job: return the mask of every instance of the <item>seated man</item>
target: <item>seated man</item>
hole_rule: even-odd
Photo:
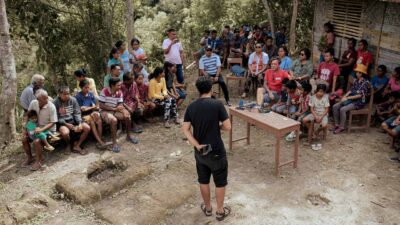
[[[36,74],[32,76],[31,80],[31,84],[25,88],[21,94],[20,99],[20,104],[26,113],[27,112],[30,104],[32,101],[36,99],[35,95],[35,91],[39,89],[43,88],[45,80],[45,79],[42,75],[38,74]]]
[[[281,92],[283,84],[282,83],[285,78],[290,79],[290,77],[288,73],[280,68],[279,66],[280,62],[280,58],[274,58],[271,62],[271,69],[268,69],[265,73],[264,81],[264,85],[262,88],[258,88],[257,93],[257,104],[262,107],[265,103],[269,105],[271,103],[275,102],[279,100],[279,93]]]
[[[324,62],[321,62],[318,69],[317,74],[314,81],[310,79],[310,82],[313,86],[313,90],[315,90],[316,86],[319,84],[324,84],[328,87],[327,89],[327,93],[331,93],[335,92],[335,90],[337,79],[340,74],[340,70],[338,66],[334,61],[334,50],[332,49],[326,49],[324,55]]]
[[[245,98],[249,92],[252,82],[258,82],[256,83],[262,85],[263,75],[268,66],[269,58],[267,54],[263,52],[262,51],[262,47],[261,43],[257,43],[255,47],[256,51],[250,55],[248,63],[248,75],[245,84],[245,91],[242,96],[242,98]]]
[[[51,133],[56,131],[56,122],[58,121],[56,108],[52,102],[48,101],[48,95],[46,91],[40,88],[35,94],[36,99],[31,102],[27,110],[35,110],[38,115],[38,127],[34,130],[35,134],[38,134],[48,129]],[[39,170],[44,162],[42,154],[43,145],[41,139],[36,139],[33,141],[34,151],[35,149],[36,162],[32,165],[31,170]],[[32,141],[29,137],[25,129],[23,130],[24,136],[22,142],[25,153],[27,158],[22,164],[22,166],[27,166],[34,161],[32,156],[30,142]]]
[[[123,77],[123,82],[121,86],[121,91],[123,95],[123,102],[125,107],[131,115],[131,118],[135,116],[138,117],[143,115],[143,111],[138,106],[139,100],[138,89],[136,84],[131,74],[129,73],[125,73]],[[142,133],[142,130],[137,127],[135,123],[135,122],[132,121],[133,129],[132,127],[132,132],[137,133]]]
[[[103,129],[102,122],[99,112],[98,113],[99,108],[94,95],[90,90],[90,82],[85,79],[80,81],[80,87],[81,91],[76,95],[76,100],[77,100],[81,110],[82,118],[85,123],[89,124],[93,135],[99,144],[95,145],[100,149],[104,149],[110,144],[106,144],[102,139],[102,133]]]
[[[58,96],[53,102],[57,110],[58,122],[58,128],[60,133],[67,145],[65,149],[65,153],[69,154],[71,150],[71,144],[70,146],[71,138],[70,134],[75,135],[81,134],[80,135],[79,141],[75,141],[72,147],[72,152],[81,154],[82,155],[86,155],[87,151],[82,149],[81,145],[88,135],[90,131],[90,126],[86,123],[82,121],[80,107],[75,97],[70,96],[70,92],[69,87],[65,86],[58,89]]]
[[[108,82],[110,78],[115,77],[119,78],[121,81],[123,78],[123,73],[121,73],[121,69],[119,65],[113,64],[112,66],[111,64],[110,70],[111,70],[110,74],[107,74],[104,78],[104,85],[103,83],[104,88],[107,87],[109,87],[109,83]]]
[[[102,90],[98,100],[101,111],[101,116],[104,121],[111,126],[111,136],[113,144],[112,150],[116,153],[120,152],[120,148],[117,144],[117,124],[118,120],[123,121],[125,126],[127,135],[126,140],[136,145],[139,141],[135,138],[130,135],[131,129],[131,116],[129,112],[125,108],[123,104],[123,96],[121,91],[121,87],[122,83],[118,77],[112,77],[109,81],[110,87],[107,87]]]
[[[229,94],[227,86],[225,83],[221,73],[221,62],[219,57],[211,51],[213,49],[209,44],[206,48],[206,52],[204,56],[202,56],[199,62],[200,75],[203,76],[209,76],[211,77],[213,82],[219,84],[224,94],[225,99],[228,106],[232,106],[231,105],[229,98]]]

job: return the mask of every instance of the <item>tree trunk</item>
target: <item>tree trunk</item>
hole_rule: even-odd
[[[16,71],[14,57],[12,51],[12,46],[10,38],[9,29],[9,24],[7,19],[5,2],[4,0],[0,0],[0,58],[3,77],[2,84],[2,89],[0,97],[0,146],[9,144],[14,139],[16,134],[15,115],[15,109],[17,89],[16,80]]]
[[[264,6],[265,10],[266,9],[269,22],[271,29],[272,37],[274,40],[275,42],[275,30],[274,26],[273,15],[269,5],[268,0],[262,0],[262,2]]]
[[[296,23],[298,12],[298,8],[299,0],[293,0],[293,9],[291,21],[290,32],[290,41],[289,45],[290,51],[289,49],[289,54],[292,55],[295,53],[296,49]]]
[[[134,13],[132,5],[132,0],[126,0],[126,6],[127,10],[126,14],[127,18],[127,42],[130,43],[130,42],[134,35]],[[130,44],[127,45],[131,48]]]

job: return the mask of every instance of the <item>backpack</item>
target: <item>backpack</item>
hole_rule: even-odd
[[[236,75],[238,77],[243,77],[245,73],[245,69],[242,67],[238,65],[235,65],[231,67],[231,70],[232,74]]]

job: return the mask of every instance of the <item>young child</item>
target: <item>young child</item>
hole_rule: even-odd
[[[328,121],[328,119],[329,105],[330,107],[328,95],[326,93],[327,86],[324,84],[318,84],[316,90],[315,95],[311,96],[309,104],[311,113],[303,118],[303,123],[307,125],[307,126],[310,131],[311,122],[315,121],[314,122],[314,130],[316,135],[318,135],[321,130],[327,127]]]
[[[285,86],[286,86],[288,94],[288,98],[286,104],[286,109],[284,110],[284,114],[285,114],[289,117],[296,113],[297,109],[299,108],[300,92],[298,88],[297,87],[297,82],[293,80],[291,80],[287,82]]]
[[[286,85],[290,79],[284,78],[282,82],[283,86],[282,85],[282,89],[279,95],[280,96],[278,102],[273,105],[272,104],[271,110],[277,113],[282,114],[286,108],[287,98],[288,100],[288,94],[287,90]]]
[[[139,93],[139,98],[140,102],[138,107],[142,109],[144,115],[146,120],[149,122],[155,122],[155,121],[152,115],[153,110],[156,108],[156,105],[152,102],[148,100],[148,86],[144,81],[144,75],[140,73],[135,73],[134,76],[135,76],[135,80]]]
[[[37,134],[34,133],[34,132],[37,127],[38,116],[36,111],[35,110],[31,110],[27,112],[28,121],[25,126],[29,136],[32,140],[39,138],[42,142],[44,144],[44,148],[49,151],[53,151],[54,149],[54,147],[49,144],[47,140],[47,136],[51,136],[50,132],[47,130],[44,131]]]

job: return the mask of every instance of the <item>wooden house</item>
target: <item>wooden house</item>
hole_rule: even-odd
[[[373,67],[382,64],[386,65],[391,72],[395,67],[400,66],[400,0],[321,0],[315,0],[315,10],[313,30],[313,63],[317,62],[321,53],[318,49],[318,45],[323,32],[323,24],[329,21],[334,24],[336,37],[334,46],[335,50],[335,57],[340,58],[343,53],[347,48],[347,39],[352,37],[359,41],[361,39],[366,39],[369,44],[369,50],[374,54],[374,62]]]

